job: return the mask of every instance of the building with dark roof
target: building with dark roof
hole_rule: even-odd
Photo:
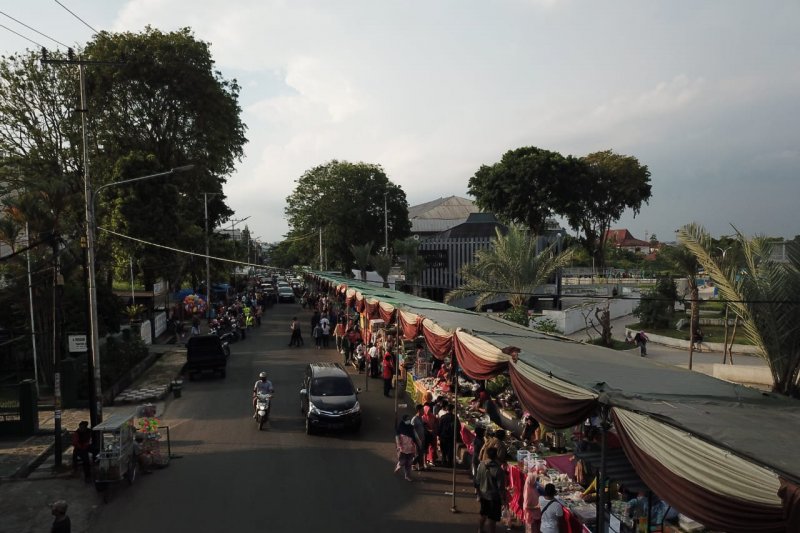
[[[470,214],[479,212],[479,209],[472,200],[455,196],[451,196],[446,198],[442,198],[414,206],[409,207],[409,217],[411,224],[411,234],[421,237],[430,236],[447,230],[465,222]]]

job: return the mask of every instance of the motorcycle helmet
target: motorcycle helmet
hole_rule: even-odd
[[[262,371],[262,372],[259,373],[259,378],[261,379],[265,379],[267,377],[267,373]]]

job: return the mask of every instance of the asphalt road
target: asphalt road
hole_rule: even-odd
[[[370,380],[369,389],[360,394],[364,417],[361,433],[306,435],[299,409],[299,390],[305,363],[340,360],[334,349],[317,350],[310,339],[310,312],[295,304],[278,304],[267,310],[261,327],[253,329],[245,340],[232,345],[227,379],[211,378],[185,382],[182,398],[169,401],[162,421],[170,427],[173,454],[180,455],[166,469],[138,478],[133,486],[120,485],[112,494],[110,503],[96,507],[89,530],[93,532],[138,533],[145,531],[182,532],[238,532],[263,530],[273,532],[388,532],[441,533],[475,530],[478,506],[465,470],[457,474],[456,505],[460,513],[452,514],[451,473],[445,470],[417,473],[412,484],[394,474],[394,401],[383,397],[380,380]],[[260,370],[267,371],[276,389],[269,427],[259,432],[252,417],[250,392]],[[303,348],[288,348],[289,324],[293,314],[299,317],[306,343]],[[356,386],[364,388],[364,377],[351,368]]]

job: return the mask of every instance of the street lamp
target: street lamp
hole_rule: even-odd
[[[99,333],[97,309],[97,300],[95,264],[95,204],[99,193],[104,189],[115,186],[171,175],[192,169],[195,165],[187,165],[174,168],[168,171],[109,183],[92,190],[87,171],[85,175],[85,200],[86,206],[85,217],[86,231],[87,281],[89,313],[90,339],[90,418],[92,427],[102,422],[102,390],[100,370],[99,341]]]
[[[235,225],[241,222],[248,220],[252,216],[248,216],[241,219],[231,219],[231,237],[233,241],[234,247],[234,259],[238,261],[237,255],[237,251],[235,233]],[[237,266],[234,262],[234,290],[237,291]]]

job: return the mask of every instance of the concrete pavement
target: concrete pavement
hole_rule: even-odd
[[[647,345],[647,358],[666,364],[688,368],[688,353],[687,349],[658,344],[651,341]],[[713,364],[722,363],[722,352],[709,351],[705,349],[701,352],[694,351],[692,370],[713,376]],[[639,321],[636,317],[629,315],[615,319],[611,321],[612,331],[612,337],[617,340],[625,341],[625,326]],[[741,365],[767,367],[765,362],[760,356],[741,354],[735,354],[735,365]],[[599,336],[594,330],[583,330],[566,336],[572,339],[586,342]],[[629,351],[631,355],[638,356],[639,348],[633,345]]]

